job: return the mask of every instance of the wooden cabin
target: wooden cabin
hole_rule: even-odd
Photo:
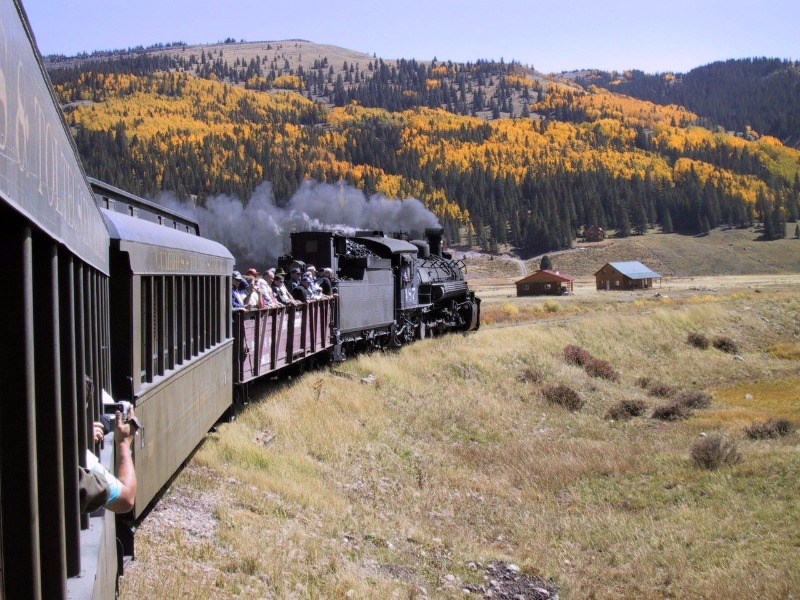
[[[647,289],[652,287],[654,280],[661,279],[662,276],[640,262],[636,261],[616,262],[607,263],[595,274],[597,290],[624,290]]]
[[[574,278],[551,270],[540,270],[516,282],[517,292],[517,296],[552,295],[561,295],[573,292],[573,286]]]
[[[584,238],[586,242],[599,242],[605,240],[605,234],[603,228],[596,225],[592,225],[585,228],[584,233]]]

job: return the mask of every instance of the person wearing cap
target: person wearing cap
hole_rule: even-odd
[[[290,281],[288,285],[290,292],[293,292],[295,288],[301,285],[301,281],[302,273],[301,269],[297,267],[293,267],[290,271]]]
[[[303,282],[304,277],[297,273],[292,272],[291,275],[293,280],[291,284],[290,291],[291,294],[294,299],[302,303],[308,302],[309,296],[309,288],[308,284]]]
[[[233,271],[232,276],[231,305],[235,309],[244,309],[245,305],[246,293],[249,285],[241,275],[239,271]]]
[[[314,298],[319,298],[323,295],[321,289],[316,281],[316,277],[313,271],[307,270],[303,275],[302,279],[308,279],[310,283],[310,288]]]
[[[313,300],[317,299],[321,297],[321,292],[319,292],[315,289],[313,279],[307,274],[302,276],[301,281],[301,285],[305,292],[305,298],[307,302]]]

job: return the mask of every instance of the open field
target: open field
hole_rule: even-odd
[[[644,263],[668,279],[678,279],[740,275],[775,275],[800,273],[800,240],[794,238],[795,222],[787,225],[787,238],[768,242],[760,241],[760,231],[753,229],[714,229],[708,235],[698,236],[660,233],[654,230],[643,236],[632,236],[622,239],[610,238],[598,243],[575,243],[571,250],[549,253],[555,270],[583,280],[589,280],[607,262],[636,260]],[[470,253],[467,265],[471,280],[497,277],[519,279],[522,274],[518,262],[508,258]],[[538,269],[541,256],[525,261],[526,269],[532,273]]]
[[[778,276],[701,278],[634,295],[599,293],[582,285],[574,296],[545,300],[509,298],[508,274],[496,285],[487,277],[472,280],[484,299],[484,314],[497,322],[475,333],[426,340],[393,353],[363,356],[264,391],[264,401],[250,405],[236,422],[221,426],[202,446],[137,532],[137,557],[122,580],[122,598],[447,598],[480,597],[545,597],[527,583],[569,598],[800,598],[800,502],[800,434],[751,440],[743,428],[774,418],[800,423],[800,274]],[[718,438],[731,443],[742,459],[710,471],[695,465],[689,455],[694,444]],[[658,407],[675,401],[663,391],[711,394],[711,403],[674,422],[650,418]],[[565,361],[562,351],[567,344],[578,346],[609,367],[605,378]],[[735,342],[736,354],[687,344],[689,333]],[[643,408],[640,415],[627,420],[607,418],[623,399]],[[573,411],[559,405],[551,390],[569,388],[579,401]],[[531,306],[529,323],[504,327]]]

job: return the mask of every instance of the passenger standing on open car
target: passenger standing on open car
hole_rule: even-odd
[[[266,308],[278,308],[282,306],[282,303],[276,295],[272,287],[274,279],[274,270],[268,270],[264,272],[262,277],[257,280],[257,284],[261,293]]]
[[[244,279],[238,271],[233,271],[232,278],[231,303],[234,309],[244,309],[246,296],[249,285]]]
[[[327,267],[322,270],[321,276],[317,278],[316,282],[325,296],[330,296],[334,293],[332,281],[333,277],[333,273],[331,268]]]
[[[287,285],[290,292],[294,295],[294,289],[301,286],[302,271],[297,267],[295,267],[290,270],[290,280]]]
[[[289,291],[288,291],[284,282],[285,273],[282,270],[275,273],[273,280],[272,288],[279,301],[286,305],[295,305],[299,302],[293,298]]]
[[[301,285],[299,289],[301,289],[305,295],[305,301],[307,302],[314,299],[314,291],[312,287],[312,283],[310,277],[304,274],[301,278]]]

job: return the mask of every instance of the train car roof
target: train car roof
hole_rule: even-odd
[[[353,237],[354,240],[365,245],[372,250],[384,255],[388,254],[390,255],[410,253],[416,255],[419,249],[414,245],[407,241],[388,237],[366,236],[364,237]]]
[[[167,208],[157,203],[140,197],[105,182],[99,180],[92,177],[87,177],[95,196],[106,197],[121,201],[146,211],[154,215],[159,215],[167,217],[180,223],[185,223],[191,225],[199,234],[199,223],[194,218]]]
[[[212,240],[132,217],[106,209],[101,210],[113,242],[118,240],[121,251],[129,252],[132,270],[138,274],[231,274],[234,263],[234,257],[224,245]]]

